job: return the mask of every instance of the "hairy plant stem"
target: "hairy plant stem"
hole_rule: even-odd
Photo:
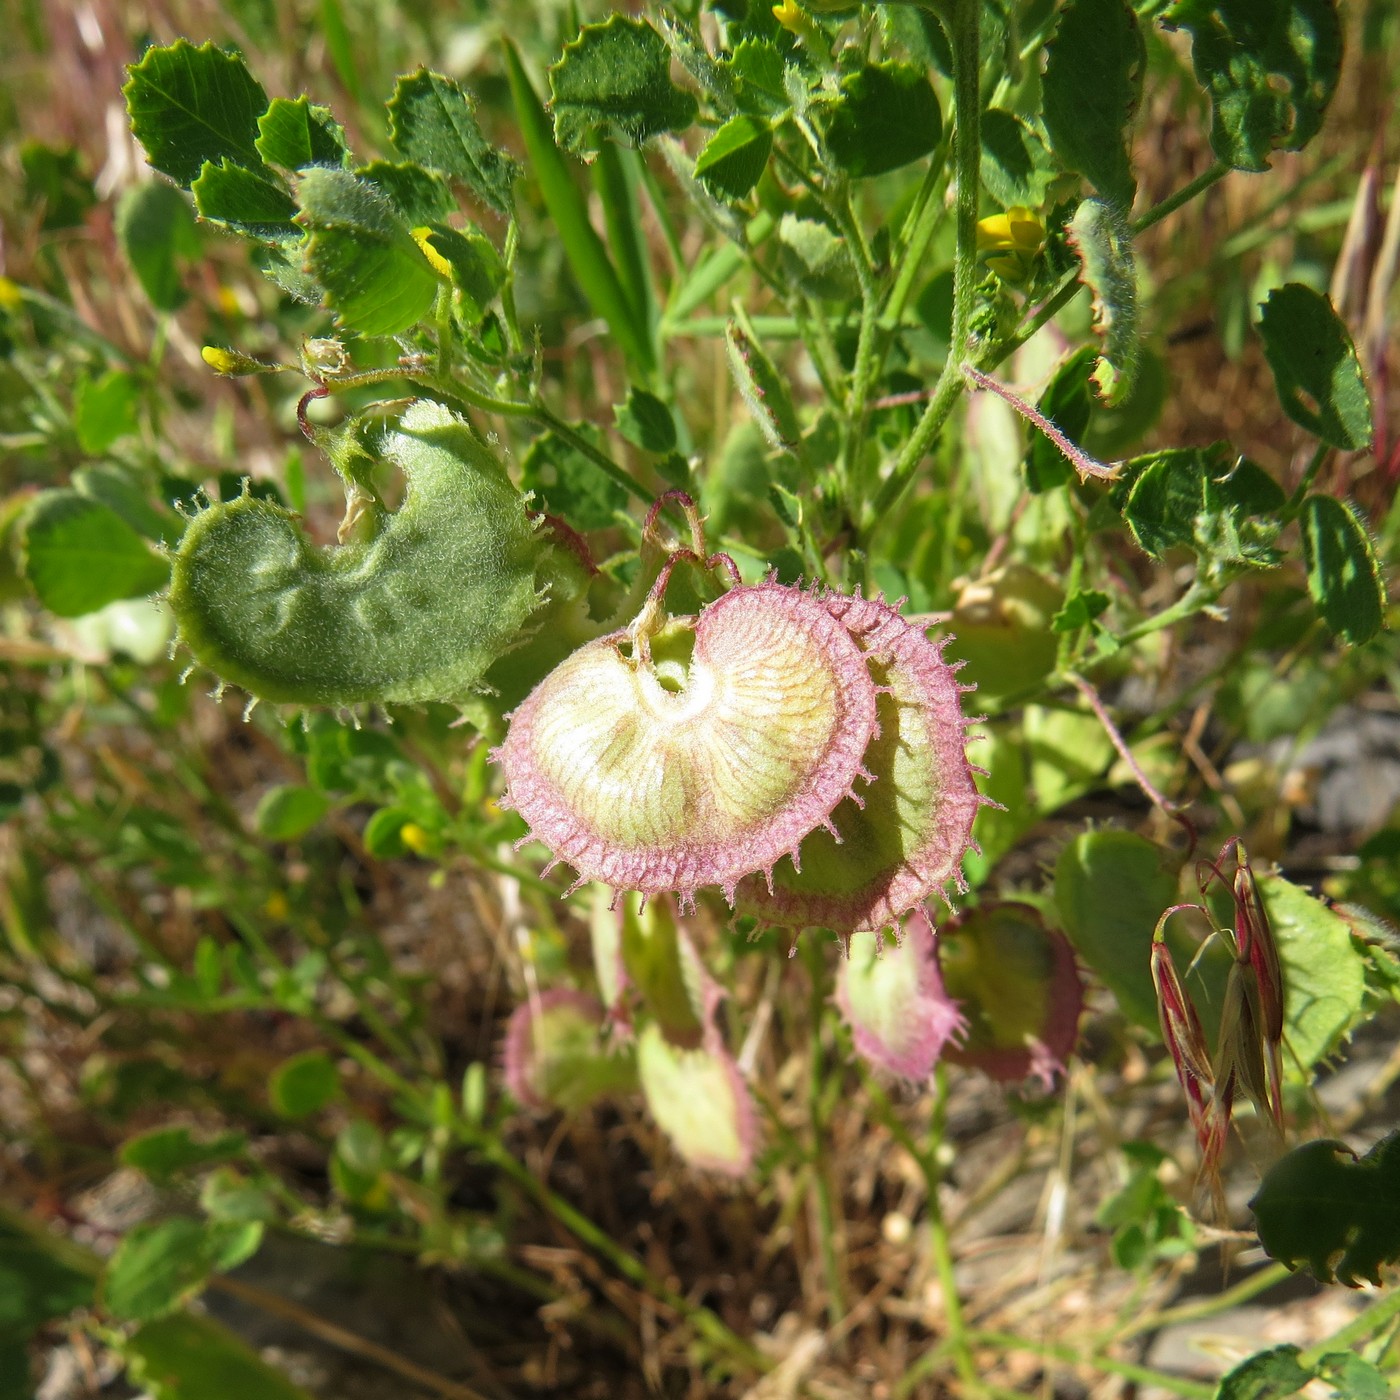
[[[933,153],[918,198],[917,211],[910,235],[901,254],[899,269],[880,318],[882,328],[888,332],[897,328],[912,295],[914,285],[923,267],[923,259],[946,211],[939,196],[946,170],[948,147],[948,138],[945,134]]]
[[[980,21],[982,6],[978,0],[950,0],[953,61],[955,123],[953,140],[954,168],[957,189],[956,208],[952,327],[949,352],[927,408],[889,475],[861,515],[860,525],[863,535],[875,530],[910,484],[924,456],[943,427],[964,390],[963,360],[967,352],[977,278],[977,221],[979,205],[981,158],[980,129]]]
[[[846,401],[846,417],[842,456],[843,485],[848,512],[855,515],[864,496],[863,448],[871,387],[878,369],[877,342],[879,307],[879,292],[869,252],[847,190],[843,190],[837,203],[841,216],[841,226],[853,248],[860,294],[861,310],[856,354]]]

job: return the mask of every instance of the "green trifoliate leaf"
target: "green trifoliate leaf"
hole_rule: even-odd
[[[800,428],[786,379],[780,375],[762,347],[732,320],[726,329],[726,343],[730,367],[737,386],[756,423],[772,447],[795,453],[800,437]]]
[[[152,46],[129,71],[129,78],[123,89],[133,133],[145,150],[150,164],[187,188],[207,163],[225,159],[255,169],[264,163],[256,145],[259,134],[258,121],[269,105],[265,91],[249,72],[241,59],[208,43],[196,47],[182,39],[169,46]]]
[[[1035,209],[1044,202],[1047,188],[1055,173],[1054,165],[1042,140],[1021,118],[1008,111],[992,107],[981,115],[981,136],[983,151],[981,170],[982,181],[994,198],[1005,207],[1021,206]]]
[[[549,70],[555,138],[561,148],[582,154],[597,149],[600,135],[617,134],[636,145],[662,132],[683,130],[692,124],[699,110],[694,96],[676,87],[670,77],[670,52],[664,40],[648,22],[615,14],[605,23],[584,26],[576,40],[566,46],[561,60]]]
[[[119,439],[135,432],[138,425],[137,410],[140,397],[140,386],[134,375],[125,371],[113,370],[95,378],[85,378],[80,381],[74,395],[73,425],[81,447],[86,454],[97,455],[104,453]]]
[[[1229,1371],[1221,1380],[1214,1400],[1282,1400],[1297,1393],[1312,1380],[1314,1373],[1301,1367],[1298,1361],[1301,1351],[1296,1345],[1289,1344],[1270,1348],[1252,1355]]]
[[[1300,519],[1306,563],[1309,593],[1331,632],[1351,645],[1361,645],[1373,638],[1384,626],[1385,588],[1369,535],[1351,505],[1326,495],[1314,494],[1305,501]]]
[[[131,1380],[154,1400],[265,1400],[311,1400],[309,1394],[263,1361],[233,1333],[207,1316],[183,1312],[146,1323],[121,1344],[121,1355],[126,1362]]]
[[[1371,444],[1373,431],[1371,404],[1351,337],[1327,296],[1299,283],[1290,283],[1271,292],[1262,307],[1259,330],[1285,413],[1294,421],[1330,445],[1343,450],[1363,450]]]
[[[1186,28],[1192,35],[1193,63],[1198,80],[1211,96],[1213,115],[1210,144],[1219,158],[1237,169],[1260,172],[1268,168],[1268,155],[1272,149],[1300,150],[1317,132],[1337,84],[1342,59],[1342,31],[1335,0],[1278,0],[1271,4],[1253,0],[1179,0],[1161,19],[1166,26]]]
[[[150,301],[158,310],[173,311],[183,304],[185,294],[180,279],[178,259],[198,254],[199,242],[194,215],[184,194],[161,180],[132,187],[121,196],[116,215],[117,238]]]
[[[110,462],[95,462],[90,466],[81,466],[73,474],[73,489],[93,500],[109,506],[140,535],[174,545],[184,526],[175,511],[158,504],[151,504],[151,492],[140,477]]]
[[[314,105],[304,96],[294,100],[275,98],[257,122],[259,134],[255,143],[256,149],[266,163],[294,171],[316,163],[348,168],[350,158],[343,127],[337,122],[328,108]]]
[[[356,176],[374,186],[388,198],[408,224],[413,227],[444,220],[457,209],[457,202],[446,180],[434,171],[413,163],[392,163],[384,161],[374,161],[355,170]]]
[[[1380,1284],[1380,1267],[1400,1260],[1400,1134],[1390,1134],[1358,1161],[1341,1142],[1324,1140],[1307,1143],[1280,1158],[1266,1174],[1251,1204],[1264,1250],[1290,1267],[1303,1265],[1324,1282],[1338,1281],[1354,1286],[1367,1279]]]
[[[201,217],[245,236],[273,243],[300,238],[302,232],[293,221],[298,208],[287,189],[266,167],[254,171],[223,159],[217,164],[206,162],[199,176],[190,187]]]
[[[1120,211],[1101,200],[1091,198],[1081,201],[1065,230],[1081,262],[1080,280],[1089,287],[1093,300],[1094,324],[1100,338],[1100,356],[1092,378],[1101,398],[1111,405],[1121,402],[1132,388],[1141,354],[1135,259],[1131,229]]]
[[[1144,41],[1135,12],[1124,0],[1074,0],[1064,11],[1054,38],[1050,43],[1044,80],[1043,117],[1054,151],[1067,167],[1084,175],[1099,193],[1126,209],[1132,203],[1136,187],[1130,159],[1130,130],[1141,96],[1146,57]]]
[[[42,211],[42,231],[49,231],[75,227],[82,224],[88,211],[97,201],[92,181],[85,173],[83,159],[75,148],[70,146],[52,146],[40,141],[26,140],[19,147],[20,168],[23,175],[23,199],[27,206]]]
[[[194,1138],[186,1126],[155,1129],[138,1135],[123,1143],[118,1154],[120,1161],[157,1181],[166,1181],[177,1175],[241,1156],[247,1148],[247,1138],[240,1132],[225,1132],[211,1138]]]
[[[896,169],[928,154],[938,143],[942,133],[942,116],[937,97],[923,70],[909,64],[887,63],[866,65],[842,78],[839,98],[833,106],[826,127],[826,143],[834,161],[853,177],[872,176]]]
[[[1284,1019],[1289,1061],[1309,1068],[1331,1052],[1359,1020],[1365,996],[1365,962],[1345,921],[1320,900],[1301,887],[1273,874],[1259,879],[1259,889],[1277,945],[1284,987]]]
[[[367,335],[394,335],[408,329],[430,312],[440,284],[436,273],[386,198],[374,187],[341,169],[313,168],[305,172],[298,183],[299,223],[311,234],[306,255],[309,270],[325,290],[326,304],[336,311],[343,327]]]
[[[269,1081],[269,1097],[275,1111],[285,1118],[303,1118],[321,1110],[338,1094],[340,1087],[339,1073],[333,1060],[323,1051],[311,1050],[294,1056],[280,1064],[273,1072]]]
[[[1173,547],[1185,547],[1218,564],[1272,567],[1279,561],[1273,545],[1280,530],[1284,496],[1277,483],[1252,462],[1235,459],[1223,443],[1208,449],[1192,448],[1168,449],[1129,460],[1113,493],[1139,546],[1157,558]]]
[[[302,785],[288,784],[272,788],[261,798],[254,815],[254,824],[260,836],[275,841],[294,841],[315,826],[327,812],[329,803],[325,795],[316,789]]]
[[[523,500],[500,464],[446,408],[421,401],[411,407],[384,443],[384,455],[406,473],[408,494],[397,511],[383,518],[370,536],[325,549],[312,543],[291,514],[250,494],[211,508],[192,521],[177,553],[169,598],[183,637],[198,660],[230,682],[271,701],[302,704],[452,701],[468,694],[491,663],[511,647],[539,602],[534,575],[543,549],[529,521]]]
[[[109,506],[68,489],[41,492],[29,509],[23,523],[22,552],[24,573],[40,602],[58,617],[75,617],[94,612],[117,600],[151,594],[164,586],[169,570],[165,561],[151,550],[140,534]]]
[[[49,1233],[20,1219],[17,1224],[0,1215],[0,1345],[13,1339],[22,1344],[38,1327],[77,1308],[91,1306],[94,1289],[92,1271],[86,1265],[91,1256]],[[33,1394],[27,1384],[21,1395]],[[26,1357],[25,1380],[29,1382]]]
[[[212,1273],[226,1271],[249,1259],[258,1249],[264,1229],[260,1223],[230,1224],[206,1224],[185,1216],[136,1226],[124,1238],[106,1266],[102,1283],[102,1302],[109,1313],[118,1319],[148,1321],[174,1311],[200,1290]]]
[[[790,106],[785,87],[785,61],[778,47],[768,40],[747,38],[738,43],[726,64],[736,82],[737,99],[744,110],[756,115],[777,116]]]
[[[1068,597],[1064,605],[1052,618],[1052,630],[1057,633],[1073,632],[1092,623],[1107,610],[1111,602],[1109,595],[1097,590],[1079,590]]]
[[[1388,1378],[1376,1365],[1354,1352],[1334,1352],[1323,1356],[1317,1363],[1315,1375],[1333,1386],[1333,1400],[1392,1400],[1394,1391]]]
[[[574,446],[549,431],[532,441],[522,464],[522,486],[533,493],[549,512],[562,518],[579,531],[615,526],[618,511],[626,512],[628,493],[617,481],[599,471],[597,464]],[[592,424],[579,424],[574,430],[592,445],[601,449],[604,444],[602,433]]]
[[[1148,964],[1153,930],[1162,911],[1176,899],[1177,881],[1175,869],[1163,868],[1162,852],[1153,844],[1127,831],[1105,830],[1083,834],[1066,846],[1056,865],[1054,892],[1061,925],[1080,956],[1113,993],[1124,1016],[1155,1033],[1159,1030],[1156,996]]]
[[[722,198],[739,199],[747,195],[761,178],[772,148],[772,133],[766,121],[756,116],[740,114],[732,118],[714,133],[697,156],[694,173],[714,195]]]
[[[784,270],[790,279],[810,295],[835,299],[851,294],[855,288],[854,266],[844,240],[823,222],[785,213],[779,222],[778,235]]]
[[[404,159],[458,180],[498,214],[508,215],[512,207],[512,185],[519,168],[514,160],[490,145],[475,119],[473,102],[453,80],[424,69],[400,79],[388,106],[391,140]]]
[[[675,423],[671,410],[662,400],[647,391],[632,386],[624,403],[613,408],[618,430],[626,440],[647,452],[662,454],[670,452],[676,447],[677,437]]]

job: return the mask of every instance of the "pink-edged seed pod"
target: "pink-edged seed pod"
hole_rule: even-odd
[[[590,642],[555,668],[512,715],[507,737],[494,755],[505,773],[507,802],[525,818],[532,836],[585,879],[647,894],[675,892],[685,907],[701,887],[718,886],[730,899],[743,876],[770,871],[851,794],[876,727],[876,690],[863,651],[823,598],[773,581],[734,588],[693,618],[676,618],[644,633],[635,628]]]
[[[1000,1082],[1015,1082],[1032,1076],[1048,1089],[1063,1070],[1076,1042],[1084,990],[1071,946],[1062,933],[1047,926],[1038,909],[1018,901],[985,905],[942,928],[937,950],[946,988],[967,1018],[967,1034],[947,1055],[953,1062],[978,1068]]]

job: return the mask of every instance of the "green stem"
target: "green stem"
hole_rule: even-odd
[[[879,293],[869,253],[847,190],[837,202],[843,230],[854,251],[858,251],[856,266],[861,305],[860,322],[856,353],[846,405],[846,420],[842,456],[842,470],[848,510],[855,515],[864,496],[861,463],[870,391],[877,369],[877,344]]]
[[[1328,1354],[1349,1349],[1373,1335],[1400,1314],[1400,1288],[1394,1288],[1382,1296],[1355,1319],[1323,1341],[1301,1353],[1297,1358],[1298,1365],[1305,1369],[1312,1369]]]
[[[1215,1386],[1176,1376],[1141,1365],[1100,1354],[1081,1352],[1072,1345],[1037,1341],[1008,1333],[979,1331],[970,1334],[970,1339],[976,1343],[1005,1350],[1027,1353],[1064,1362],[1069,1365],[1086,1366],[1111,1375],[1117,1375],[1144,1385],[1159,1387],[1188,1400],[1212,1400],[1216,1393]]]
[[[1128,645],[1178,622],[1213,604],[1219,595],[1219,590],[1201,583],[1199,579],[1194,581],[1180,599],[1162,612],[1144,621],[1116,639],[1120,647]]]
[[[1200,175],[1152,207],[1132,225],[1133,234],[1139,234],[1164,219],[1223,178],[1230,172],[1231,167],[1223,161],[1217,161]]]
[[[867,1074],[864,1079],[878,1117],[899,1144],[918,1164],[925,1179],[927,1224],[931,1252],[942,1293],[945,1335],[941,1342],[917,1359],[906,1371],[894,1389],[895,1400],[908,1396],[922,1379],[933,1372],[944,1357],[950,1353],[961,1381],[970,1394],[985,1390],[976,1367],[958,1291],[951,1242],[940,1200],[942,1170],[937,1157],[943,1140],[947,1103],[947,1070],[941,1063],[936,1069],[935,1092],[928,1142],[921,1148],[897,1116],[883,1089]]]
[[[811,1178],[817,1217],[820,1250],[828,1295],[828,1318],[830,1327],[836,1327],[846,1312],[843,1284],[835,1237],[835,1217],[828,1173],[829,1161],[823,1146],[827,1135],[822,1104],[823,1068],[822,1030],[826,1003],[826,978],[822,948],[813,939],[807,939],[801,945],[811,984],[809,1094],[809,1110],[812,1139],[808,1155],[812,1166]]]
[[[953,143],[955,176],[957,185],[952,328],[949,352],[930,402],[889,476],[885,480],[861,519],[862,529],[869,532],[890,515],[891,508],[910,484],[925,455],[946,422],[964,389],[963,362],[967,352],[978,272],[976,234],[980,187],[980,20],[982,7],[978,0],[953,0],[951,7],[955,121]]]
[[[909,238],[901,255],[899,269],[881,318],[881,324],[887,331],[897,327],[907,306],[917,279],[924,270],[924,258],[945,213],[942,199],[938,197],[942,178],[946,169],[947,139],[946,135],[934,152],[919,195],[918,213]]]
[[[1328,456],[1331,450],[1330,445],[1320,441],[1285,509],[1284,514],[1285,519],[1290,519],[1297,513]]]
[[[1291,1271],[1281,1264],[1274,1264],[1257,1271],[1237,1284],[1210,1298],[1149,1313],[1135,1320],[1127,1329],[1117,1332],[1105,1341],[1119,1341],[1169,1326],[1206,1319],[1224,1312],[1253,1298],[1291,1277]]]

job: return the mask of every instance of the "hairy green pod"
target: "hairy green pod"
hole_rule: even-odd
[[[415,703],[460,700],[478,686],[486,668],[512,646],[543,597],[535,576],[546,548],[500,461],[475,438],[466,424],[440,404],[418,400],[384,441],[383,455],[404,472],[408,488],[401,507],[376,519],[367,537],[329,548],[313,544],[293,514],[251,495],[211,507],[192,520],[175,554],[169,598],[183,643],[217,675],[264,700],[295,704]]]

